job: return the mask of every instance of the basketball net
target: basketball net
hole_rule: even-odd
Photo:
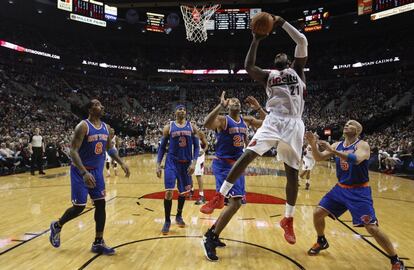
[[[183,17],[186,30],[186,36],[187,40],[194,42],[202,42],[207,40],[207,22],[212,16],[219,7],[221,6],[217,4],[212,6],[202,6],[202,8],[193,7],[184,5],[180,7]]]

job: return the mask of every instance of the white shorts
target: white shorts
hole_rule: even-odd
[[[260,155],[262,155],[273,147],[277,147],[277,159],[282,161],[294,169],[299,170],[301,159],[304,134],[305,128],[302,119],[298,117],[283,117],[270,113],[265,119],[261,127],[259,128],[249,144],[248,149],[253,151]]]
[[[303,159],[302,170],[312,170],[315,165],[315,161],[314,159],[304,158]]]
[[[204,175],[204,166],[205,158],[205,154],[202,154],[204,155],[198,157],[197,162],[195,168],[195,170],[194,175],[196,176],[200,176]]]
[[[110,155],[106,152],[106,162],[110,163],[114,162],[115,163],[117,162],[113,160]]]

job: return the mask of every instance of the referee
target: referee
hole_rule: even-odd
[[[35,133],[32,138],[31,143],[32,154],[31,159],[31,174],[35,176],[35,167],[36,165],[40,175],[44,175],[45,174],[43,170],[42,165],[43,160],[42,158],[44,150],[44,143],[43,138],[40,134],[40,129],[36,127],[35,132]]]

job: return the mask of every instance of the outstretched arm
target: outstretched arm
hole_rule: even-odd
[[[322,153],[319,149],[317,145],[317,141],[316,137],[312,132],[308,131],[305,133],[305,137],[311,146],[312,150],[313,158],[314,156],[315,161],[320,161],[327,160],[331,157],[334,155],[329,151],[325,150]],[[332,148],[336,148],[336,144],[334,144],[333,143]],[[329,147],[331,148],[332,147],[328,144]]]
[[[293,68],[298,74],[303,81],[305,82],[304,68],[307,62],[308,52],[308,42],[306,36],[298,31],[298,30],[289,23],[279,16],[275,16],[275,24],[281,26],[288,34],[294,41],[296,45],[294,56],[295,58],[292,64]]]
[[[265,38],[267,36],[261,36],[257,34],[253,33],[253,39],[250,46],[249,50],[246,56],[244,65],[246,70],[251,78],[257,81],[263,85],[264,86],[266,86],[267,81],[269,74],[269,73],[260,68],[261,67],[256,66],[256,61],[257,49],[259,44],[261,40]]]
[[[267,115],[267,113],[260,104],[255,97],[251,96],[248,96],[246,99],[246,101],[251,108],[259,113],[259,118],[260,120],[264,120]]]
[[[224,122],[226,121],[225,117],[219,115],[220,111],[223,109],[227,108],[228,104],[229,104],[229,100],[225,98],[225,91],[223,91],[221,95],[221,99],[220,104],[215,107],[215,109],[208,114],[204,121],[204,127],[205,127],[212,130],[223,129],[224,129],[226,123]]]
[[[337,151],[335,147],[330,147],[328,143],[322,141],[321,144],[322,145],[326,147],[327,151],[331,152],[334,155],[342,159],[342,160],[346,160],[348,163],[355,164],[359,164],[365,160],[368,160],[370,156],[370,148],[367,142],[363,141],[359,142],[357,146],[357,150],[353,153],[348,153],[340,151]]]

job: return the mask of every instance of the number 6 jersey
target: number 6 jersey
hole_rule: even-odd
[[[305,84],[298,75],[295,70],[291,68],[288,68],[283,70],[275,70],[270,73],[267,81],[266,90],[268,98],[266,105],[266,110],[280,116],[295,117],[301,117],[304,109],[304,103],[303,94],[306,87]]]

